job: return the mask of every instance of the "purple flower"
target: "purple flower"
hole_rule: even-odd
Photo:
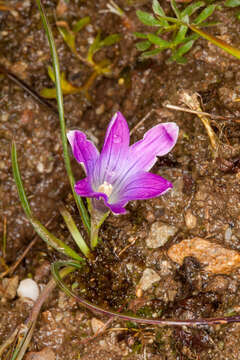
[[[117,112],[113,117],[108,127],[105,138],[102,150],[100,154],[93,143],[87,139],[85,134],[77,130],[69,131],[67,136],[72,148],[73,154],[77,161],[83,165],[86,173],[86,177],[75,184],[75,191],[79,196],[100,199],[102,198],[106,206],[115,214],[122,214],[126,212],[125,207],[130,200],[146,199],[155,197],[163,194],[172,187],[171,183],[158,175],[153,174],[148,172],[155,163],[158,156],[162,156],[168,153],[174,146],[177,140],[179,127],[174,123],[164,123],[157,125],[145,133],[143,139],[130,146],[129,144],[130,136],[127,122],[121,113]]]

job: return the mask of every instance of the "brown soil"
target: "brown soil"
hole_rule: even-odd
[[[200,38],[188,56],[188,65],[168,64],[166,52],[153,59],[140,62],[132,30],[142,31],[142,26],[136,18],[136,7],[150,11],[152,2],[117,0],[129,18],[127,23],[118,16],[100,11],[106,9],[107,0],[70,1],[61,19],[71,24],[84,16],[91,16],[91,24],[77,35],[77,49],[84,56],[99,28],[104,36],[114,33],[122,34],[120,43],[102,50],[96,56],[98,61],[107,57],[113,64],[111,75],[98,77],[89,90],[91,101],[80,94],[64,96],[67,128],[80,128],[102,144],[107,125],[115,111],[121,110],[132,129],[152,109],[158,110],[133,134],[133,142],[142,137],[145,131],[160,122],[175,121],[181,129],[177,145],[171,153],[158,161],[153,170],[173,182],[174,189],[163,197],[128,204],[128,215],[116,217],[112,215],[106,220],[101,232],[102,242],[96,254],[96,261],[82,272],[69,278],[68,284],[77,282],[80,295],[101,306],[117,310],[122,306],[144,317],[156,316],[187,319],[235,314],[239,312],[240,270],[235,270],[229,275],[208,276],[194,259],[189,259],[180,267],[167,258],[166,249],[184,239],[195,237],[214,239],[224,247],[240,251],[240,165],[239,126],[240,102],[233,101],[240,96],[239,61]],[[80,228],[81,224],[71,196],[63,161],[58,118],[50,109],[39,103],[5,76],[1,76],[0,81],[0,230],[2,234],[5,217],[7,222],[7,248],[5,260],[8,266],[13,265],[35,234],[21,208],[11,169],[10,146],[12,137],[16,140],[19,162],[24,184],[34,214],[43,224],[52,219],[48,229],[74,247],[58,211],[61,201],[67,204]],[[92,336],[91,319],[96,316],[104,322],[108,321],[82,308],[57,288],[44,305],[28,351],[39,351],[46,347],[51,347],[59,360],[78,359],[206,359],[240,359],[239,324],[196,328],[148,327],[115,320],[101,337],[87,341]],[[34,0],[8,0],[16,12],[0,12],[0,61],[3,66],[23,80],[38,93],[43,87],[53,87],[47,75],[47,66],[51,64],[49,49]],[[183,89],[201,94],[203,110],[220,116],[232,116],[231,120],[213,120],[212,125],[220,143],[217,158],[213,158],[209,139],[201,120],[192,114],[171,111],[163,107],[167,102],[179,106],[179,93]],[[66,71],[68,80],[77,86],[82,86],[93,71],[76,58],[65,44],[55,26],[56,0],[44,1],[54,33],[62,71]],[[14,273],[22,279],[30,275],[43,286],[50,278],[49,264],[60,256],[39,239]],[[0,343],[6,340],[11,332],[27,318],[31,307],[16,299],[2,298],[0,305]],[[235,20],[232,9],[214,13],[221,24],[209,31],[239,48],[240,23]],[[177,232],[163,247],[152,250],[147,248],[146,242],[152,223],[157,221],[176,226]],[[151,268],[160,275],[160,281],[143,293],[142,298],[136,300],[136,287],[145,268]],[[197,222],[192,229],[186,221],[186,213],[195,215]],[[83,173],[73,159],[72,163],[75,177],[79,179]],[[132,240],[136,241],[122,255],[118,255]],[[1,272],[6,269],[0,264]],[[164,2],[166,9],[170,6]]]

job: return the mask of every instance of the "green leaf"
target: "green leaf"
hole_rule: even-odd
[[[32,215],[30,207],[23,185],[18,165],[17,154],[16,145],[14,141],[12,143],[11,155],[12,161],[12,167],[14,179],[16,184],[20,200],[22,206],[24,210],[27,217],[30,218]]]
[[[71,31],[64,27],[59,26],[58,29],[61,35],[68,46],[72,51],[74,53],[76,53],[75,38],[75,34]]]
[[[92,58],[95,52],[97,52],[101,46],[100,45],[100,39],[101,35],[100,34],[100,30],[97,35],[94,40],[94,41],[89,48],[87,56],[88,61],[92,62]]]
[[[191,40],[187,42],[176,50],[175,55],[176,58],[179,58],[186,53],[191,49],[193,45],[195,40]]]
[[[138,42],[136,45],[137,49],[140,51],[144,51],[148,49],[150,49],[148,48],[152,45],[150,41],[146,40],[147,41]]]
[[[149,33],[151,34],[148,34],[148,38],[150,42],[162,48],[162,49],[167,48],[168,48],[172,45],[170,43],[164,40],[157,36],[158,35],[153,34]]]
[[[228,0],[223,4],[227,7],[231,7],[231,8],[235,7],[240,6],[240,0]]]
[[[134,36],[136,36],[138,38],[146,39],[147,38],[147,34],[145,34],[138,32],[133,32]]]
[[[178,8],[175,0],[171,0],[171,2],[170,0],[171,6],[178,20],[179,19],[181,18],[181,14]]]
[[[57,95],[56,92],[56,88],[47,88],[45,87],[40,90],[40,94],[43,98],[50,99],[56,99]]]
[[[182,18],[186,15],[190,16],[189,17],[200,8],[204,6],[206,4],[202,1],[197,1],[199,2],[196,2],[187,6],[181,13],[181,18]]]
[[[140,58],[142,59],[154,56],[161,52],[163,49],[159,48],[152,50],[142,53]]]
[[[89,49],[88,52],[87,58],[90,63],[93,63],[93,55],[100,49],[105,46],[110,46],[116,43],[120,40],[121,36],[118,34],[112,34],[106,37],[105,39],[101,40],[101,32],[99,31],[97,35]]]
[[[71,215],[67,210],[65,207],[61,207],[60,210],[62,216],[67,226],[69,231],[71,234],[77,245],[84,255],[88,258],[90,257],[90,250],[84,240],[75,223]]]
[[[210,5],[206,7],[193,22],[193,24],[198,25],[202,23],[204,21],[210,16],[212,15],[216,7],[216,5]]]
[[[160,18],[158,18],[162,25],[163,26],[165,27],[168,26],[168,21],[166,20],[161,18],[163,16],[164,17],[166,16],[164,11],[160,5],[158,1],[159,0],[153,0],[153,2],[152,7],[155,14],[160,17]]]
[[[100,47],[106,46],[110,46],[115,44],[120,41],[121,37],[119,34],[112,34],[103,39],[100,43]]]
[[[81,87],[77,87],[73,85],[66,79],[66,75],[65,72],[62,72],[60,76],[61,87],[63,95],[67,95],[79,93],[83,91],[83,88]],[[44,88],[40,90],[40,95],[45,98],[52,99],[57,97],[56,88]],[[49,76],[54,83],[55,83],[55,80],[53,71],[51,67],[48,67],[48,72]]]
[[[56,237],[45,228],[38,220],[31,217],[29,220],[37,233],[46,243],[58,251],[69,257],[70,257],[75,260],[80,262],[84,262],[86,261],[67,245],[62,241]]]
[[[193,45],[193,44],[195,40],[190,40],[180,47],[178,49],[174,50],[170,58],[169,57],[169,62],[175,61],[180,64],[185,64],[187,61],[187,59],[182,56],[189,51]]]
[[[84,27],[90,23],[90,18],[91,17],[87,16],[83,18],[78,21],[77,22],[73,27],[73,32],[76,33],[83,29]]]
[[[184,25],[181,25],[177,34],[173,42],[176,45],[182,43],[185,38],[185,36],[188,30],[188,27]]]
[[[159,26],[161,25],[159,21],[153,15],[143,11],[139,10],[137,10],[136,13],[140,21],[144,24],[150,26]]]
[[[159,0],[153,0],[152,8],[153,8],[154,13],[161,16],[165,16],[165,12],[164,11],[160,5],[158,1]]]

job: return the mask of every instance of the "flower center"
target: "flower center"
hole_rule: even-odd
[[[97,191],[105,194],[106,194],[109,198],[112,193],[113,188],[111,184],[110,184],[105,181],[104,182],[104,183],[99,186]]]

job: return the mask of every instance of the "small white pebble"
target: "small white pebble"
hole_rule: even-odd
[[[39,173],[43,173],[44,171],[44,166],[42,162],[39,162],[37,165],[37,169]]]
[[[34,280],[30,279],[25,279],[21,281],[17,290],[17,293],[20,298],[28,298],[34,301],[36,301],[39,296],[39,288],[37,284]]]

